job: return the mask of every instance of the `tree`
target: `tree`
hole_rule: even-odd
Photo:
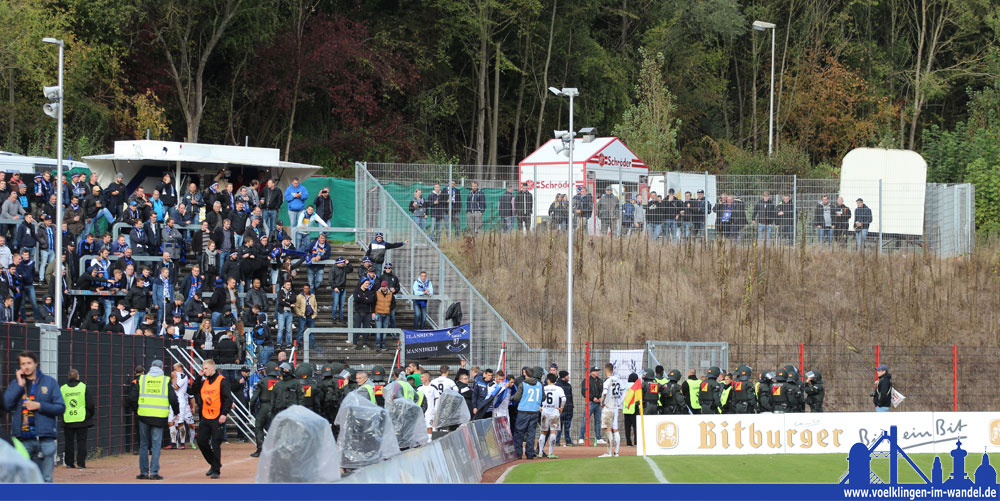
[[[176,89],[176,95],[187,127],[186,142],[197,142],[207,99],[205,87],[205,73],[212,56],[235,21],[249,9],[249,0],[145,0],[142,5],[146,26],[156,44],[162,50],[167,62],[168,74]]]
[[[682,122],[675,115],[676,108],[673,97],[667,88],[661,70],[664,60],[663,53],[649,54],[645,49],[640,48],[641,65],[638,80],[635,89],[636,102],[624,112],[621,119],[614,129],[613,134],[621,139],[653,170],[669,170],[678,157],[677,144],[677,132]]]

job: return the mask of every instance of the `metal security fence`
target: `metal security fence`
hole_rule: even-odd
[[[436,213],[424,218],[416,217],[406,209],[406,202],[400,202],[400,187],[393,185],[385,185],[375,178],[361,163],[356,167],[356,242],[367,250],[377,233],[382,232],[387,242],[407,242],[404,246],[386,251],[386,262],[392,262],[405,294],[413,294],[413,286],[423,271],[433,287],[433,295],[444,300],[427,302],[427,319],[432,328],[453,322],[444,318],[447,310],[453,303],[460,303],[462,314],[461,323],[470,323],[470,358],[473,363],[487,363],[497,355],[482,348],[487,343],[527,346],[522,339],[500,314],[495,310],[438,247],[435,241],[447,230],[447,213]]]
[[[6,387],[14,378],[14,374],[18,369],[18,354],[27,349],[39,354],[42,372],[56,379],[59,384],[64,384],[70,368],[76,369],[94,397],[95,408],[94,423],[88,434],[88,457],[96,457],[125,453],[138,449],[138,431],[134,411],[127,409],[125,403],[129,386],[134,378],[134,368],[139,365],[147,370],[153,360],[160,359],[169,367],[169,358],[166,352],[166,343],[163,339],[140,336],[124,336],[107,332],[102,333],[72,329],[57,331],[45,331],[38,327],[19,324],[0,324],[0,387]],[[9,432],[10,420],[3,418],[0,429]],[[64,440],[60,435],[59,454],[63,452]]]
[[[645,184],[619,183],[612,180],[576,180],[592,192],[594,211],[586,226],[588,234],[601,234],[603,229],[612,226],[614,236],[642,234],[659,241],[678,243],[720,240],[759,245],[804,245],[815,248],[860,251],[928,250],[946,258],[971,252],[974,240],[974,188],[970,185],[942,185],[869,180],[811,179],[777,175],[711,175],[707,173],[649,172]],[[502,224],[504,194],[509,187],[516,194],[523,180],[527,184],[534,215],[527,224],[533,230],[559,228],[548,216],[558,213],[549,193],[539,198],[539,186],[529,172],[522,176],[518,166],[491,166],[365,163],[368,172],[383,184],[395,200],[406,209],[418,188],[426,199],[437,184],[446,196],[445,216],[435,228],[443,229],[433,237],[466,235],[480,228],[478,220],[469,221],[466,208],[473,181],[487,198],[481,229],[485,231],[505,231],[523,224]],[[619,208],[615,215],[600,211],[602,194],[609,186],[613,191],[610,206]],[[708,210],[698,210],[699,191],[703,191]],[[857,198],[862,198],[865,209],[859,219]],[[453,186],[459,196],[450,196],[448,186]]]

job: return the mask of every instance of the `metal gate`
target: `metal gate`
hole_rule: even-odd
[[[681,342],[647,341],[646,345],[648,366],[653,367],[657,365],[662,365],[666,371],[677,369],[684,373],[689,369],[696,369],[699,375],[710,367],[717,366],[725,372],[729,366],[729,354],[728,343],[722,342]]]

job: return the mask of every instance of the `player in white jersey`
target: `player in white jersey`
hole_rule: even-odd
[[[618,378],[614,376],[614,366],[609,363],[605,365],[605,377],[601,398],[601,425],[608,440],[608,452],[598,457],[609,457],[618,456],[620,445],[620,435],[618,429],[618,415],[622,407],[622,402],[624,395],[624,387]]]
[[[437,404],[441,394],[436,387],[430,384],[431,382],[429,373],[425,372],[421,374],[421,386],[416,390],[423,394],[426,403],[425,418],[425,422],[429,438],[432,434]]]
[[[187,393],[190,379],[184,372],[182,364],[175,362],[171,375],[171,387],[177,396],[179,413],[174,414],[172,406],[168,411],[168,424],[171,442],[167,449],[177,448],[184,449],[190,437],[193,448],[194,432],[194,421],[189,402],[189,397]],[[190,428],[191,432],[187,433]]]
[[[436,388],[441,394],[450,389],[458,392],[458,388],[454,380],[449,378],[449,367],[446,365],[441,365],[441,375],[430,382],[430,385]]]
[[[560,428],[560,415],[566,399],[563,389],[555,384],[557,380],[557,376],[551,373],[545,376],[547,384],[543,387],[543,395],[541,405],[539,451],[541,456],[554,459],[559,458],[553,454],[553,450],[556,434]],[[548,441],[548,455],[544,453],[545,444],[548,437],[552,437]]]

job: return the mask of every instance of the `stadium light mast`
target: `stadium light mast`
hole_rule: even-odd
[[[567,305],[566,324],[567,362],[566,371],[570,370],[572,366],[573,310],[573,228],[572,191],[574,187],[574,175],[573,154],[575,143],[575,132],[573,128],[574,111],[573,107],[574,97],[579,95],[578,88],[568,88],[558,89],[550,86],[549,91],[558,96],[565,96],[569,98],[569,118],[568,131],[555,131],[556,139],[562,140],[564,145],[568,142],[568,178],[569,184],[567,190],[568,207],[567,212],[568,241],[567,266]]]
[[[752,23],[753,29],[759,31],[771,30],[771,63],[770,86],[769,128],[769,136],[768,155],[771,156],[773,152],[774,124],[774,87],[775,39],[776,24],[757,20]]]
[[[55,324],[58,330],[63,327],[63,282],[62,278],[63,268],[62,260],[63,252],[62,233],[61,229],[64,215],[63,202],[63,153],[64,67],[64,40],[48,37],[41,39],[45,43],[58,45],[58,83],[56,87],[47,87],[43,88],[45,96],[51,101],[43,106],[43,111],[49,116],[57,119],[57,162],[56,191],[57,196],[55,230],[55,243],[56,251],[54,255],[55,265],[54,286],[55,296],[54,300]]]

